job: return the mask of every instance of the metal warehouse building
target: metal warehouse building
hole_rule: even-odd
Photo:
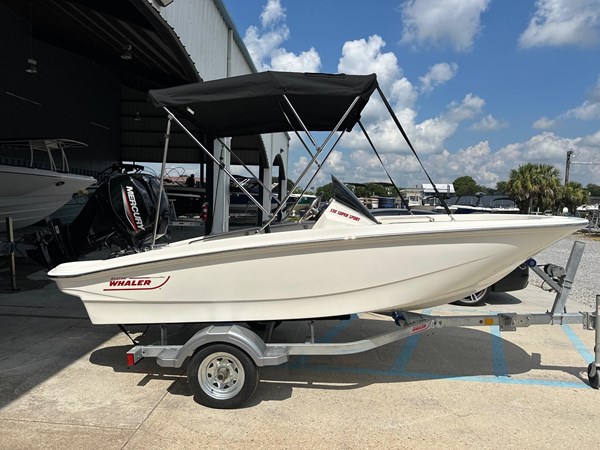
[[[65,138],[79,140],[89,145],[85,150],[68,154],[72,172],[94,175],[117,161],[161,162],[167,121],[165,113],[147,102],[147,90],[252,73],[257,71],[221,0],[0,0],[0,106],[0,138]],[[229,145],[245,165],[254,166],[264,185],[269,186],[274,174],[285,180],[289,138],[286,133],[237,137]],[[227,230],[228,181],[216,175],[217,170],[182,131],[174,127],[171,134],[168,162],[198,164],[205,178],[208,201],[214,205],[214,231]],[[195,129],[196,136],[228,164],[238,163],[219,145],[210,143]]]

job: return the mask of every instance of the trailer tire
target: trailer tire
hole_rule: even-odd
[[[600,387],[600,379],[598,367],[595,367],[595,375],[591,375],[594,368],[595,363],[593,362],[589,364],[587,369],[588,379],[591,387],[595,389],[599,389]]]
[[[208,407],[222,409],[231,409],[239,407],[251,397],[257,388],[259,379],[258,369],[253,361],[245,352],[234,346],[226,344],[211,344],[199,350],[192,358],[187,369],[188,383],[194,395],[194,399],[199,403]]]

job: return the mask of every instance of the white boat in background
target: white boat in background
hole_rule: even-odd
[[[318,199],[317,195],[309,194],[297,194],[291,193],[286,203],[286,211],[289,217],[301,216],[312,207],[319,206],[314,204]]]
[[[589,205],[585,204],[576,208],[577,213],[582,216],[584,216],[590,214],[598,213],[600,206],[599,204],[591,204]]]
[[[505,195],[488,195],[481,193],[474,195],[467,195],[451,197],[446,201],[447,205],[453,213],[460,214],[482,213],[505,214],[515,214],[519,213],[519,209],[515,202],[509,197]],[[433,210],[442,212],[445,210],[440,206],[436,206]]]
[[[69,168],[64,149],[79,147],[87,147],[84,143],[66,139],[32,139],[28,140],[0,140],[0,146],[21,151],[30,151],[30,162],[28,167],[0,164],[0,232],[6,231],[5,218],[12,217],[15,229],[26,227],[39,221],[50,215],[71,200],[73,195],[96,182],[93,177],[73,174],[69,173]],[[48,168],[35,168],[35,157],[38,152],[44,152],[48,159]],[[55,150],[60,152],[61,165],[57,166],[52,153]]]
[[[392,309],[413,310],[447,303],[493,284],[536,253],[587,224],[580,218],[491,214],[450,215],[403,215],[377,220],[351,191],[333,177],[334,199],[316,215],[316,221],[273,225],[273,220],[285,206],[290,195],[283,199],[271,219],[258,229],[186,240],[102,261],[83,261],[61,264],[48,273],[62,291],[81,298],[93,324],[110,324],[204,322],[235,322],[306,319]],[[255,74],[182,86],[150,92],[150,99],[168,113],[168,131],[173,120],[194,140],[193,134],[184,127],[170,108],[213,136],[222,137],[278,131],[332,131],[320,146],[310,137],[316,148],[311,164],[325,151],[327,158],[347,130],[360,123],[360,114],[373,92],[377,90],[400,131],[407,137],[373,76],[263,72]],[[218,163],[207,148],[195,140],[209,158]],[[309,170],[305,170],[290,191],[295,189]],[[341,132],[333,145],[328,145],[336,132]],[[255,206],[268,214],[259,203]],[[224,167],[224,173],[235,179]]]

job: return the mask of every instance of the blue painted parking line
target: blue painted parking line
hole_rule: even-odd
[[[341,333],[350,326],[353,321],[359,317],[355,314],[352,314],[349,320],[342,320],[330,330],[316,341],[324,343],[330,343],[337,335]],[[294,361],[287,363],[293,367],[301,367],[305,365],[308,356],[302,355]]]
[[[393,377],[408,378],[416,380],[450,380],[466,382],[491,383],[513,385],[523,385],[547,387],[574,388],[589,388],[588,384],[583,381],[574,382],[539,379],[534,379],[518,378],[507,376],[501,377],[480,375],[482,376],[472,376],[450,375],[427,373],[398,371],[393,369],[389,370],[381,370],[353,367],[328,366],[318,365],[304,365],[303,369],[319,372],[333,372],[357,375],[365,375],[381,377]],[[273,366],[274,369],[282,366]]]
[[[351,325],[353,321],[357,319],[358,316],[356,314],[352,314],[349,320],[343,320],[341,321],[329,331],[320,338],[318,342],[328,343],[332,341],[335,337],[346,329]]]
[[[499,326],[491,326],[490,328],[492,351],[492,355],[494,375],[497,377],[507,377],[508,375],[505,354],[504,349],[503,340],[501,336],[501,332]]]
[[[490,326],[494,376],[468,376],[413,372],[406,371],[421,338],[421,334],[412,336],[405,341],[406,343],[392,366],[389,370],[379,370],[364,368],[316,365],[306,365],[306,356],[299,357],[295,363],[291,363],[292,367],[301,367],[308,370],[336,372],[363,375],[411,378],[418,380],[429,380],[444,379],[468,382],[491,383],[551,387],[574,388],[587,388],[588,384],[582,380],[573,382],[538,379],[516,378],[508,374],[506,359],[500,328],[496,326]],[[575,333],[569,325],[561,325],[562,330],[566,334],[573,346],[587,363],[592,362],[595,358]],[[357,316],[353,315],[350,321],[341,323],[337,325],[319,339],[320,342],[330,342],[336,336],[345,330]],[[422,311],[429,316],[433,308]],[[491,312],[492,315],[498,312]]]
[[[594,356],[587,348],[569,325],[561,325],[561,328],[567,336],[572,344],[582,357],[587,364],[591,363],[595,360]]]
[[[392,370],[399,372],[405,371],[421,338],[421,334],[417,334],[410,337],[406,339],[406,342],[395,362],[393,366],[392,365]],[[434,308],[428,308],[430,309],[423,310],[423,314],[430,315]]]

